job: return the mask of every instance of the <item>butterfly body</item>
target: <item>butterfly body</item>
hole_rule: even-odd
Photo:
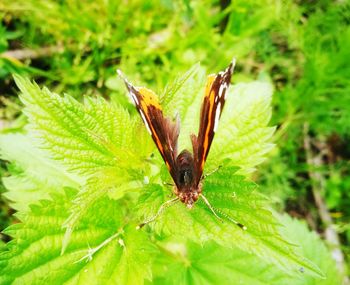
[[[201,187],[201,183],[197,184],[197,175],[195,171],[195,167],[193,155],[188,150],[184,150],[176,157],[176,174],[177,172],[176,181],[174,189],[174,193],[179,197],[180,201],[184,203],[188,208],[192,208],[193,204],[197,201],[202,191]]]
[[[204,166],[224,105],[233,70],[235,63],[234,59],[225,70],[216,74],[208,76],[205,90],[205,94],[201,109],[200,122],[198,135],[191,134],[192,152],[184,150],[178,155],[177,148],[177,144],[180,128],[180,124],[178,116],[174,121],[168,118],[164,117],[162,109],[157,97],[153,91],[143,87],[135,87],[127,81],[120,71],[118,71],[119,75],[123,78],[130,95],[146,127],[158,149],[174,181],[174,192],[178,199],[185,204],[190,209],[201,195],[207,204],[208,202],[202,194],[202,179]]]

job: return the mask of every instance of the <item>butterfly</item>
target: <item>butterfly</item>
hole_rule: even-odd
[[[176,121],[164,116],[162,109],[157,96],[154,92],[144,87],[135,87],[127,80],[119,69],[118,73],[123,80],[130,95],[147,129],[158,149],[164,161],[175,184],[174,188],[175,198],[166,202],[161,208],[156,216],[169,204],[179,200],[185,204],[188,208],[192,208],[195,202],[201,197],[217,217],[218,217],[209,202],[202,193],[202,184],[204,167],[225,103],[231,79],[235,65],[235,58],[226,69],[216,74],[209,75],[206,82],[204,98],[201,108],[199,130],[197,135],[191,134],[192,149],[192,153],[186,149],[178,153],[178,140],[180,129],[180,122],[178,117]],[[146,223],[155,220],[153,218]]]

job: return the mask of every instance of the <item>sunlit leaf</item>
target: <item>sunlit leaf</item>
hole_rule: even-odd
[[[60,255],[64,231],[61,226],[68,214],[69,200],[73,194],[70,190],[67,197],[56,195],[52,197],[54,201],[44,201],[39,205],[32,207],[31,212],[22,218],[22,223],[11,226],[4,232],[15,239],[7,245],[7,250],[0,254],[0,284],[47,284],[51,283],[58,284],[141,284],[145,278],[150,278],[150,266],[154,249],[144,232],[136,231],[134,226],[125,226],[119,209],[120,205],[106,198],[100,200],[97,207],[92,207],[71,237],[71,241],[65,253]]]
[[[201,199],[196,204],[193,209],[189,210],[180,202],[169,208],[150,226],[156,231],[165,235],[185,237],[193,241],[202,243],[212,240],[226,247],[234,246],[244,251],[255,254],[269,263],[273,264],[291,274],[302,274],[301,271],[312,276],[322,277],[323,273],[318,267],[303,256],[298,246],[280,233],[280,222],[271,212],[267,206],[266,199],[256,192],[256,185],[251,182],[245,181],[243,176],[236,176],[235,169],[224,167],[216,173],[206,179],[203,186],[203,193],[223,221],[218,219]],[[140,198],[139,207],[140,216],[143,215],[144,219],[151,217],[159,209],[160,205],[169,199],[169,192],[156,185],[150,185]],[[236,225],[233,221],[243,224],[247,229],[247,231]]]
[[[2,134],[0,137],[0,146],[1,158],[11,162],[12,175],[7,177],[3,177],[2,181],[8,191],[3,195],[10,201],[12,207],[18,211],[23,211],[28,210],[30,204],[32,204],[44,198],[48,198],[50,193],[62,191],[63,187],[70,187],[79,188],[84,182],[84,178],[70,173],[62,166],[60,162],[53,160],[49,158],[49,153],[38,147],[38,142],[29,135],[19,134]]]

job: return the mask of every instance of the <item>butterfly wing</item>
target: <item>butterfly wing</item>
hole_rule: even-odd
[[[205,94],[201,109],[199,131],[197,136],[193,135],[191,136],[195,165],[196,175],[196,180],[197,186],[202,176],[204,165],[212,143],[225,102],[228,89],[235,64],[235,60],[233,60],[227,69],[215,75],[209,75],[207,79],[205,90]]]
[[[158,98],[154,92],[144,87],[134,87],[124,76],[118,69],[118,75],[123,79],[131,97],[146,127],[157,147],[174,181],[176,181],[176,163],[175,163],[177,155],[177,144],[179,133],[179,118],[174,122],[168,118],[164,118],[162,109],[159,103]]]

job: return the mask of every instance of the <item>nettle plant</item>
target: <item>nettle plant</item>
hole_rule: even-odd
[[[137,113],[130,114],[127,108],[99,97],[85,97],[83,104],[68,95],[60,96],[19,76],[14,77],[21,92],[20,98],[24,105],[23,111],[29,122],[24,132],[1,134],[0,141],[2,158],[9,161],[9,176],[2,178],[7,191],[4,195],[15,210],[20,222],[7,228],[4,233],[12,238],[0,255],[0,284],[10,284],[233,284],[307,284],[327,282],[324,276],[337,276],[334,265],[325,247],[315,234],[307,232],[306,226],[285,216],[279,216],[269,209],[268,200],[248,177],[273,147],[270,141],[275,129],[267,126],[271,115],[271,102],[272,88],[270,83],[261,81],[231,86],[220,122],[204,171],[209,172],[221,166],[219,170],[207,177],[203,183],[203,191],[210,202],[223,215],[220,221],[200,199],[191,210],[179,202],[167,209],[153,222],[138,230],[136,225],[155,214],[161,205],[171,197],[172,189],[167,184],[171,179],[162,159]],[[168,86],[160,97],[165,114],[171,116],[178,112],[181,119],[181,131],[178,149],[190,148],[189,135],[197,131],[201,102],[203,98],[205,73],[201,67],[196,66]],[[247,226],[246,231],[232,223],[227,216]],[[125,90],[120,84],[120,93]]]

